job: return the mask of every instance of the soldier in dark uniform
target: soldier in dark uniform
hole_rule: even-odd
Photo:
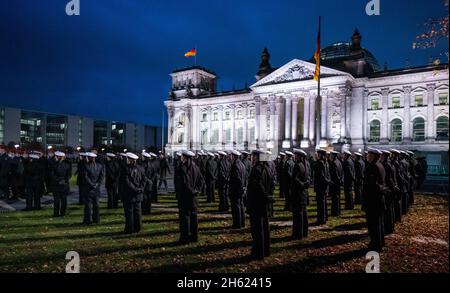
[[[56,159],[55,161],[55,154],[53,150],[51,148],[49,151],[48,149],[47,156],[45,162],[45,169],[46,171],[45,176],[46,190],[46,194],[48,194],[52,192],[52,185],[51,181],[50,174],[52,171],[51,169],[53,168],[57,161]]]
[[[4,198],[8,199],[10,195],[8,181],[10,170],[10,158],[7,153],[7,149],[5,145],[0,145],[0,199]]]
[[[369,249],[374,251],[381,252],[382,248],[384,245],[384,222],[383,218],[385,207],[385,200],[384,196],[385,188],[385,172],[383,167],[379,160],[381,153],[378,149],[369,149],[367,157],[368,163],[366,167],[365,177],[363,187],[362,202],[366,216],[368,230],[370,238]]]
[[[184,151],[182,154],[182,158],[183,162],[180,171],[179,196],[178,196],[180,211],[180,244],[187,244],[198,241],[198,220],[197,216],[198,210],[198,206],[197,197],[201,190],[204,183],[204,180],[197,165],[193,161],[194,153],[190,151]]]
[[[391,149],[391,164],[394,170],[398,189],[397,189],[393,199],[394,213],[394,218],[395,222],[401,222],[402,212],[402,195],[406,190],[405,181],[407,180],[403,176],[402,168],[400,164],[400,159],[399,157],[401,153],[400,151],[395,149]]]
[[[360,205],[361,203],[361,198],[362,186],[364,178],[365,164],[362,158],[362,154],[358,152],[355,152],[355,161],[354,165],[355,169],[355,180],[354,184],[355,198],[355,204]]]
[[[160,176],[159,177],[159,182],[158,189],[161,189],[162,182],[163,184],[164,182],[165,190],[168,191],[167,178],[167,174],[171,174],[170,167],[168,162],[163,153],[160,154],[159,163],[160,168],[159,171]],[[156,197],[154,202],[157,202],[157,198]]]
[[[414,152],[410,151],[407,151],[408,156],[406,156],[406,160],[408,161],[409,165],[409,170],[410,177],[408,193],[408,202],[410,206],[415,203],[414,202],[414,188],[416,187],[417,179],[416,168],[417,162],[415,158],[414,157]]]
[[[92,223],[100,223],[99,203],[100,191],[101,186],[104,176],[104,166],[100,163],[96,162],[97,155],[91,152],[86,154],[88,162],[85,166],[84,172],[84,176],[82,181],[85,192],[84,203],[84,215],[83,224],[88,225]]]
[[[206,167],[208,160],[209,162],[208,154],[207,154],[202,151],[200,154],[198,167],[200,168],[201,173],[204,179],[206,176]],[[201,194],[203,196],[207,196],[207,186],[208,185],[204,184],[202,189]]]
[[[156,177],[155,175],[153,179],[152,190],[152,194],[151,196],[152,202],[157,203],[158,201],[158,183],[161,173],[161,161],[157,159],[157,155],[153,153],[150,152],[149,154],[153,157],[152,158],[151,162],[153,166],[154,171],[156,172]]]
[[[396,179],[395,169],[391,163],[389,157],[391,156],[391,152],[383,149],[380,161],[384,168],[385,172],[385,184],[386,188],[385,193],[385,211],[383,216],[384,220],[384,231],[386,235],[392,234],[395,229],[395,215],[394,204],[395,196],[398,192],[398,188],[397,184]]]
[[[275,162],[271,159],[270,158],[272,154],[270,151],[266,151],[267,160],[265,161],[271,173],[271,177],[273,180],[273,189],[271,189],[269,199],[269,203],[268,207],[269,209],[268,213],[269,217],[270,218],[274,216],[274,207],[275,199],[274,194],[276,182],[276,167]]]
[[[341,187],[343,183],[343,168],[341,162],[337,157],[339,153],[335,151],[332,151],[329,160],[329,171],[332,183],[329,188],[329,192],[331,199],[331,216],[341,216],[341,206],[340,202],[341,198],[340,195],[341,191]]]
[[[277,178],[279,186],[279,192],[280,198],[284,198],[285,196],[285,190],[286,188],[283,179],[283,169],[285,162],[286,155],[284,152],[280,152],[279,154],[279,158],[277,162],[276,169]]]
[[[215,184],[217,177],[218,173],[218,170],[217,163],[215,159],[215,155],[212,153],[208,153],[209,158],[206,163],[205,168],[206,193],[207,197],[207,203],[210,203],[215,202]]]
[[[120,166],[116,158],[116,155],[112,153],[107,153],[107,159],[105,165],[105,186],[107,191],[108,197],[107,205],[108,209],[118,209],[119,190]]]
[[[233,150],[231,154],[231,161],[229,191],[229,195],[232,214],[233,222],[232,228],[238,229],[245,227],[245,209],[243,200],[247,185],[247,177],[246,170],[244,165],[239,158],[241,154],[237,151]]]
[[[425,180],[427,175],[428,167],[426,159],[426,157],[419,157],[417,160],[416,170],[417,178],[417,188],[420,189]]]
[[[250,159],[250,153],[247,151],[242,151],[242,156],[241,160],[245,167],[247,172],[247,177],[249,176],[251,171],[252,165],[252,163]]]
[[[122,200],[124,209],[125,219],[125,228],[124,233],[126,234],[139,233],[141,229],[142,217],[142,210],[141,205],[143,198],[143,194],[147,179],[143,168],[137,164],[138,156],[132,153],[127,153],[127,165],[124,176],[123,196]]]
[[[177,152],[174,159],[174,177],[173,179],[174,183],[175,195],[178,202],[179,214],[180,212],[180,207],[179,202],[180,204],[179,198],[180,192],[181,176],[182,158],[181,160],[182,155],[181,152]]]
[[[354,208],[354,203],[352,191],[354,185],[355,179],[355,170],[354,163],[353,161],[351,152],[347,151],[344,151],[343,157],[343,164],[342,164],[344,176],[344,185],[345,205],[345,209],[348,210],[353,210]]]
[[[400,161],[400,172],[402,173],[402,177],[405,179],[404,184],[404,190],[402,193],[402,215],[406,215],[408,211],[409,207],[409,196],[410,186],[411,180],[409,171],[410,167],[409,166],[409,162],[407,161],[407,157],[409,156],[406,152],[402,151],[401,150]]]
[[[25,179],[26,193],[26,210],[30,211],[33,210],[41,210],[41,198],[44,192],[44,166],[40,160],[39,155],[33,153],[29,155],[28,163],[25,166],[24,175]]]
[[[307,198],[308,194],[308,190],[310,182],[310,169],[307,165],[307,153],[302,150],[298,149],[294,149],[295,159],[295,163],[293,171],[292,183],[291,188],[291,193],[293,209],[292,208],[293,216],[293,233],[292,235],[293,239],[302,239],[307,236],[308,232]]]
[[[65,216],[67,207],[67,198],[69,191],[69,184],[72,173],[72,169],[70,164],[65,161],[65,153],[57,151],[53,159],[56,163],[48,163],[52,166],[50,169],[50,182],[51,190],[53,194],[54,198],[54,217],[60,217]]]
[[[229,176],[230,168],[231,166],[226,153],[222,151],[219,151],[220,158],[218,162],[218,180],[219,206],[219,212],[224,212],[228,211],[229,207],[228,198]]]
[[[270,255],[270,232],[268,218],[268,203],[271,190],[273,187],[273,178],[271,178],[271,172],[265,161],[262,161],[260,157],[265,153],[259,150],[255,150],[252,154],[253,167],[248,180],[247,201],[247,210],[250,216],[250,221],[253,243],[251,257],[257,259],[262,259],[265,257]]]
[[[326,159],[326,151],[321,149],[317,150],[317,159],[315,164],[314,173],[314,190],[316,194],[317,208],[317,223],[320,225],[325,224],[327,220],[327,196],[329,189],[329,187],[332,183],[330,175],[329,167],[328,163]]]
[[[79,160],[77,164],[77,169],[75,173],[77,177],[76,183],[78,187],[79,191],[79,199],[78,203],[79,205],[83,205],[84,195],[83,190],[83,186],[82,182],[84,175],[84,169],[87,162],[87,160],[86,153],[82,152],[83,153],[79,153]]]
[[[293,153],[289,151],[285,151],[286,157],[286,159],[283,167],[282,176],[282,180],[285,187],[284,193],[285,199],[285,206],[284,210],[287,211],[292,211],[292,206],[290,190],[291,185],[292,181],[292,176],[294,165],[294,163],[292,159]]]
[[[127,171],[128,164],[127,161],[127,155],[124,153],[120,153],[118,158],[119,168],[119,186],[118,190],[119,198],[123,203],[123,195],[125,183],[125,179]]]
[[[143,215],[147,215],[151,214],[152,202],[152,194],[154,178],[156,175],[156,173],[151,162],[151,158],[152,158],[151,154],[147,153],[148,152],[143,152],[142,155],[142,161],[141,165],[144,170],[146,178],[146,184],[144,189],[142,206],[142,213]]]

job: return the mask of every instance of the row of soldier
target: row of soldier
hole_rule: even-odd
[[[195,154],[189,151],[178,153],[175,163],[174,184],[179,205],[180,227],[180,243],[197,242],[197,195],[205,194],[208,202],[214,202],[216,185],[219,196],[219,211],[228,211],[230,199],[234,228],[245,228],[245,211],[249,214],[254,243],[252,253],[254,257],[260,258],[270,254],[270,240],[268,219],[273,213],[274,192],[276,181],[280,186],[280,196],[285,198],[285,209],[293,212],[293,237],[297,240],[307,236],[308,230],[307,206],[309,202],[308,190],[314,174],[314,188],[316,195],[318,224],[325,224],[328,217],[327,197],[332,198],[331,216],[340,216],[340,194],[342,184],[344,188],[346,209],[352,209],[361,202],[366,213],[372,249],[380,250],[384,242],[382,234],[393,232],[395,220],[399,222],[413,200],[413,189],[418,178],[416,174],[417,166],[412,154],[395,150],[381,152],[373,148],[364,154],[356,153],[344,152],[342,157],[336,152],[317,151],[317,160],[311,161],[303,150],[296,149],[280,153],[276,161],[269,160],[270,153],[257,150],[251,153],[233,151],[228,154],[224,152]],[[157,196],[157,182],[158,166],[155,154],[143,152],[140,157],[131,153],[116,155],[108,153],[104,162],[96,162],[97,155],[95,151],[81,154],[77,170],[77,182],[80,192],[80,199],[85,205],[84,224],[99,223],[99,208],[100,186],[104,177],[108,195],[108,208],[116,208],[119,198],[123,202],[126,220],[125,233],[140,232],[141,213],[150,214],[151,204]],[[54,216],[64,216],[66,209],[71,167],[65,160],[65,154],[57,151],[47,167],[55,200]],[[27,159],[26,169],[28,202],[37,204],[44,185],[44,159],[41,152],[32,152]],[[353,200],[352,190],[356,195]]]

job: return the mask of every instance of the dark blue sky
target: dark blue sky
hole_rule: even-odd
[[[322,15],[322,41],[324,45],[337,41],[348,41],[356,26],[363,36],[363,46],[372,51],[382,65],[386,60],[391,68],[403,67],[408,57],[413,66],[424,65],[430,55],[436,56],[448,47],[447,40],[442,41],[440,48],[420,51],[410,49],[416,34],[422,30],[420,26],[428,17],[441,16],[446,13],[441,0],[381,0],[381,16],[368,17],[365,13],[365,5],[370,0],[275,1],[247,0],[81,0],[81,16],[69,17],[65,15],[65,5],[70,0],[0,0],[0,104],[50,112],[77,114],[98,118],[161,125],[163,105],[170,87],[170,73],[173,69],[190,65],[193,61],[184,58],[183,53],[198,45],[198,63],[214,71],[220,76],[219,90],[244,87],[245,81],[252,85],[262,49],[267,46],[272,55],[271,62],[273,66],[280,66],[294,58],[308,59],[314,54],[318,15]]]

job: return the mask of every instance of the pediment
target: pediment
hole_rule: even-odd
[[[285,65],[279,68],[267,76],[263,78],[251,86],[251,88],[256,87],[268,85],[278,84],[296,81],[308,80],[312,80],[314,76],[315,68],[315,64],[305,61],[294,59]],[[327,67],[321,66],[321,78],[331,77],[336,76],[345,76],[349,75],[348,73],[329,68]]]

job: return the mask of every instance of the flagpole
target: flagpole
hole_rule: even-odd
[[[319,64],[318,85],[317,91],[316,108],[316,148],[320,148],[321,134],[321,117],[321,110],[322,104],[320,90],[320,77],[321,73],[320,66],[321,66],[320,62],[320,58],[321,28],[321,16],[319,16],[319,37],[318,35],[319,40],[318,45],[319,43],[319,58],[318,56],[319,62],[318,60]]]
[[[197,56],[198,52],[197,45],[195,47],[195,66],[197,66]]]

